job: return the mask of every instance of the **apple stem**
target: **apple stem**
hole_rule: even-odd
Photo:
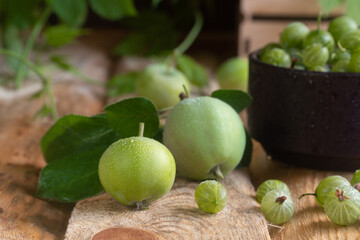
[[[214,175],[216,179],[216,180],[220,180],[224,178],[223,174],[222,173],[219,165],[216,165],[211,171]]]
[[[138,136],[141,137],[143,137],[144,133],[144,125],[146,125],[142,122],[140,122],[139,125],[139,132]]]
[[[143,201],[140,201],[135,203],[137,210],[145,210],[149,208],[144,204],[144,202]]]
[[[182,85],[185,92],[185,97],[188,98],[189,98],[189,94],[188,90],[185,85]]]

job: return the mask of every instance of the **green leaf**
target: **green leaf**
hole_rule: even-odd
[[[181,56],[177,56],[176,61],[177,59],[177,67],[180,71],[184,73],[184,75],[188,78],[191,83],[197,86],[202,87],[208,84],[208,76],[206,70],[192,58],[190,56],[184,55],[179,55]]]
[[[245,109],[252,101],[252,97],[246,93],[240,90],[225,90],[221,89],[213,92],[212,91],[211,97],[217,98],[227,103],[233,107],[238,113]]]
[[[87,152],[99,147],[104,150],[112,143],[119,139],[119,135],[109,127],[109,125],[105,115],[101,114],[92,117],[88,117],[76,115],[68,115],[61,118],[47,131],[41,141],[41,148],[45,159],[48,163],[71,156],[75,156],[78,154]]]
[[[103,190],[98,177],[98,163],[102,154],[111,144],[119,139],[118,135],[114,130],[109,127],[105,114],[100,114],[92,117],[88,117],[75,115],[67,115],[58,120],[47,132],[42,139],[41,146],[44,157],[48,164],[42,171],[40,175],[37,196],[45,198],[54,198],[63,201],[77,201],[94,195],[99,193]]]
[[[163,131],[164,131],[163,127],[160,127],[157,132],[153,138],[158,141],[161,142],[163,142]]]
[[[19,36],[19,31],[17,27],[15,25],[11,24],[6,24],[6,22],[3,26],[1,38],[3,48],[10,50],[11,50],[17,53],[22,54],[23,50],[23,44]],[[15,71],[17,70],[19,64],[21,64],[20,61],[12,57],[6,57],[7,62],[11,68]]]
[[[55,65],[61,69],[68,71],[72,69],[72,67],[67,61],[66,56],[60,55],[54,55],[50,57],[50,61],[55,64],[57,64]]]
[[[96,13],[100,16],[106,19],[111,20],[118,20],[124,17],[129,16],[135,16],[137,13],[136,8],[135,8],[132,0],[90,0],[90,4],[94,12]]]
[[[162,0],[152,0],[152,7],[154,8],[158,7],[158,6]]]
[[[106,115],[109,121],[110,126],[116,130],[119,134],[121,138],[133,136],[137,136],[139,131],[139,123],[141,122],[145,123],[144,136],[149,137],[153,137],[157,133],[159,126],[159,119],[158,114],[156,108],[152,102],[148,99],[141,97],[136,98],[130,98],[108,106],[105,109]]]
[[[98,176],[98,163],[101,156],[104,151],[104,146],[100,145],[88,150],[71,155],[50,163],[41,171],[39,181],[38,188],[36,194],[39,197],[51,199],[56,199],[61,201],[72,202],[93,196],[103,191],[103,189]]]
[[[350,17],[356,21],[359,26],[360,22],[360,1],[358,0],[347,0],[346,3],[345,15],[349,16]]]
[[[46,117],[50,115],[52,111],[52,109],[49,105],[45,104],[34,114],[33,118],[32,116],[32,120],[33,120],[37,118],[42,118]]]
[[[252,158],[253,144],[251,138],[248,132],[245,127],[246,139],[246,144],[244,153],[242,159],[238,165],[237,168],[245,167],[249,167]]]
[[[340,6],[342,2],[342,0],[318,0],[318,2],[321,8],[324,12],[326,14],[330,13],[332,10]],[[358,0],[354,0],[356,1]]]
[[[52,3],[53,9],[56,14],[61,20],[67,24],[72,27],[77,27],[81,25],[85,22],[87,15],[87,5],[86,0],[53,0]]]
[[[38,4],[40,3],[40,0],[10,0],[6,1],[6,2],[2,0],[1,2],[3,2],[5,9],[4,10],[6,13],[6,21],[12,24],[21,29],[25,29],[30,27],[33,22],[35,18],[34,19],[33,13],[37,10],[39,10]]]
[[[171,50],[175,48],[177,42],[178,36],[175,30],[172,22],[170,18],[166,15],[159,12],[143,11],[135,18],[124,19],[123,24],[134,31],[130,34],[119,43],[114,50],[114,53],[118,55],[146,55],[144,56],[158,55]]]
[[[139,74],[138,72],[128,72],[130,73],[120,74],[116,75],[109,80],[107,87],[107,92],[109,96],[119,96],[127,93],[131,93],[135,92],[135,90],[136,80]]]
[[[51,46],[58,47],[71,43],[78,37],[88,32],[87,30],[76,28],[71,28],[64,24],[63,24],[58,25],[49,27],[45,30],[44,35],[47,44]]]

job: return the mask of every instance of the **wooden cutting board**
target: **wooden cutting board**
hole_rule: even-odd
[[[241,169],[233,172],[222,181],[227,190],[229,199],[227,206],[220,212],[216,214],[209,214],[201,212],[198,208],[195,201],[194,196],[195,189],[199,183],[198,182],[177,178],[175,183],[171,191],[163,197],[153,203],[148,210],[138,210],[122,205],[106,194],[78,202],[75,207],[69,222],[65,238],[69,240],[82,239],[97,239],[93,235],[110,234],[114,234],[118,237],[128,234],[128,228],[133,229],[133,234],[130,239],[135,238],[139,231],[145,230],[153,235],[158,239],[257,239],[270,239],[265,220],[255,199],[255,192],[250,180],[247,169]],[[116,238],[105,238],[108,239],[118,239]],[[110,229],[104,233],[105,229]]]

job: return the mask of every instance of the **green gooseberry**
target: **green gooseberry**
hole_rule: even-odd
[[[350,32],[357,30],[357,23],[351,18],[347,16],[342,16],[335,18],[329,22],[328,30],[332,35],[336,43],[337,42],[341,39],[342,35],[343,36]]]
[[[329,53],[330,53],[334,50],[335,44],[335,42],[331,34],[327,31],[319,29],[320,30],[314,30],[309,33],[305,38],[303,42],[303,47],[304,49],[308,46],[319,43],[327,48]]]
[[[269,64],[280,67],[284,67],[288,68],[290,67],[292,62],[291,61],[290,55],[284,50],[279,48],[272,48],[264,53],[261,58],[261,62],[262,61]]]
[[[300,22],[292,22],[285,27],[281,33],[280,37],[280,41],[281,45],[285,48],[301,48],[303,43],[303,41],[307,35],[310,31],[309,29],[304,23]]]

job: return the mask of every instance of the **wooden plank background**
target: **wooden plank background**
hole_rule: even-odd
[[[321,10],[317,0],[269,0],[241,0],[241,9],[243,14],[245,18],[257,16],[264,16],[287,17],[313,17],[318,15]],[[331,16],[342,14],[344,7],[342,6],[331,12]]]

